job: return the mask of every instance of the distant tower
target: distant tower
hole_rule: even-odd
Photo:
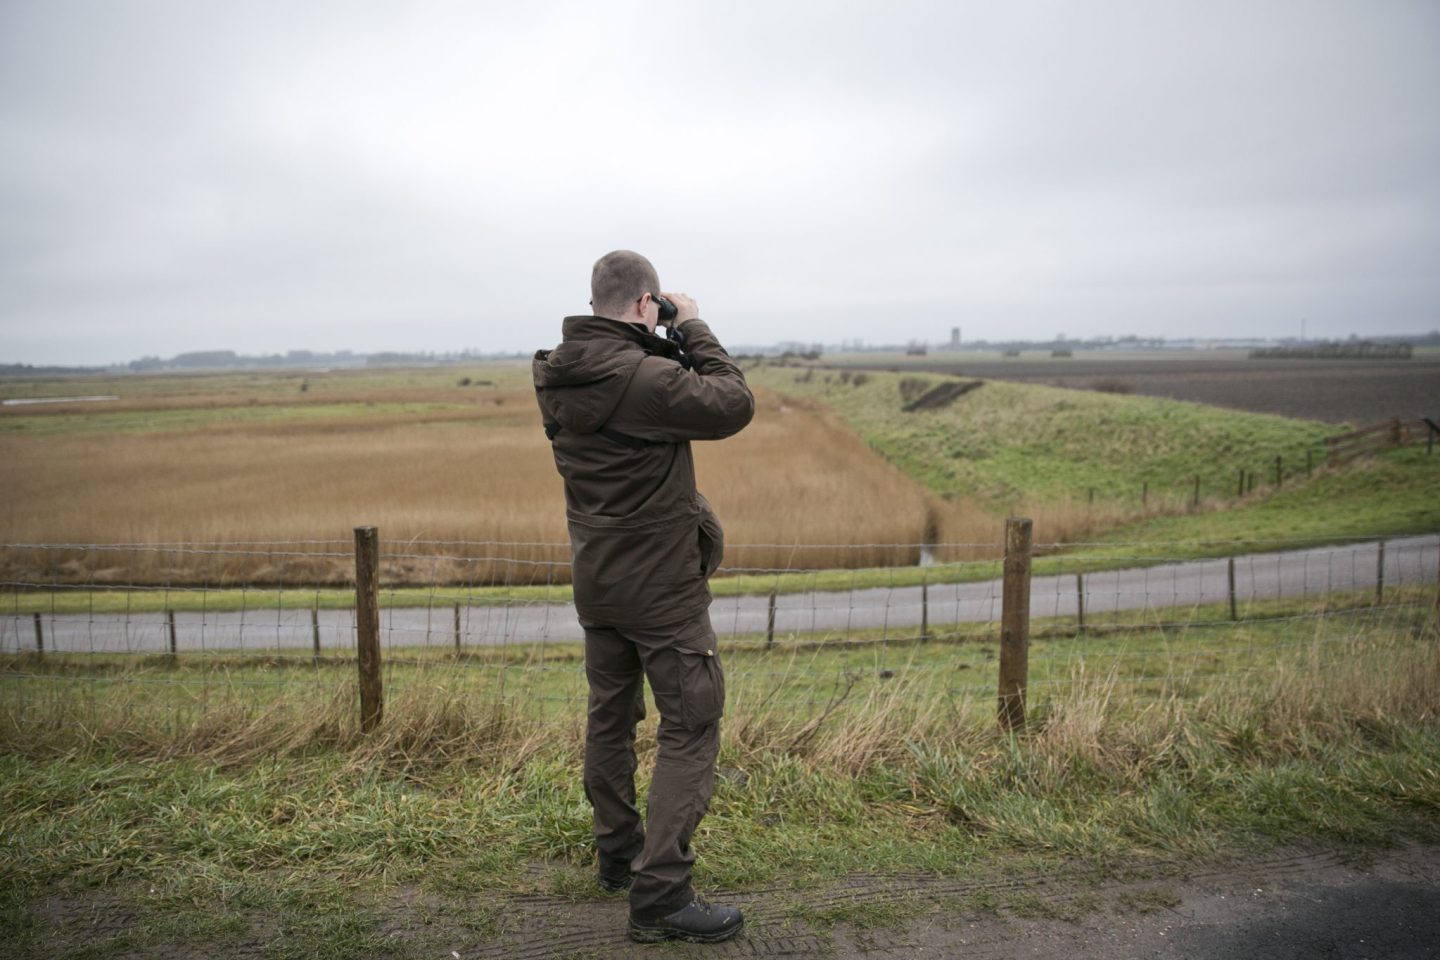
[[[960,348],[961,336],[961,328],[955,327],[951,329],[950,345],[950,349],[957,350]]]

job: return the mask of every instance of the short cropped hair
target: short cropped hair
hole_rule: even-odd
[[[592,294],[591,305],[596,315],[617,318],[623,315],[630,305],[647,293],[660,294],[658,274],[648,259],[633,251],[617,250],[606,254],[593,264],[591,285]]]

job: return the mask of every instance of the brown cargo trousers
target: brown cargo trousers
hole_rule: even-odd
[[[602,870],[618,861],[631,861],[633,880],[630,896],[631,914],[647,919],[662,916],[687,905],[694,895],[690,880],[694,856],[689,842],[709,806],[719,745],[719,721],[724,705],[724,677],[708,612],[693,619],[671,627],[638,629],[582,623],[585,633],[585,662],[589,694],[583,778],[585,791],[594,811],[594,832]],[[637,763],[634,748],[636,725],[645,715],[643,687],[647,677],[660,715],[657,736],[657,753],[644,826],[637,809],[634,779]]]

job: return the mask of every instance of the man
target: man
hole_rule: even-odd
[[[711,797],[725,684],[709,614],[708,578],[720,564],[723,538],[718,520],[696,488],[690,440],[719,440],[740,431],[753,416],[753,398],[742,373],[699,317],[695,301],[677,292],[662,295],[655,267],[641,255],[623,250],[607,254],[594,264],[591,281],[593,315],[565,317],[562,343],[533,359],[534,384],[558,471],[564,479],[575,604],[584,633],[589,698],[583,785],[593,808],[600,884],[611,892],[630,888],[629,936],[642,943],[677,938],[705,943],[727,940],[744,926],[739,909],[705,903],[691,887],[691,839]],[[643,682],[647,677],[660,715],[655,766],[643,828],[636,808],[634,743],[636,724],[645,714]],[[665,322],[669,338],[655,335],[663,307],[676,311]]]

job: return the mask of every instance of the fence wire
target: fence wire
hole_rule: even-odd
[[[0,555],[28,558],[0,582],[0,708],[17,725],[35,721],[62,700],[85,703],[98,721],[123,702],[126,715],[160,717],[175,725],[200,722],[211,710],[310,710],[353,693],[357,639],[353,589],[335,582],[335,567],[354,561],[343,540],[281,542],[138,544],[7,544]],[[1264,541],[1266,552],[1196,559],[1194,554],[1254,549],[1255,542],[1037,544],[1030,582],[1027,698],[1036,704],[1102,679],[1115,696],[1201,695],[1208,684],[1269,671],[1284,658],[1351,655],[1356,639],[1435,639],[1440,535],[1334,542]],[[795,561],[786,568],[729,565],[712,582],[711,621],[720,641],[732,707],[758,703],[810,714],[888,689],[976,702],[996,698],[1002,612],[1001,544],[863,545],[971,558],[904,567],[807,569],[850,544],[787,545]],[[515,700],[579,717],[586,695],[582,631],[569,596],[567,545],[484,541],[382,541],[380,638],[387,700],[427,692],[476,700]],[[236,582],[236,560],[249,564],[250,578]],[[727,554],[743,560],[747,545],[736,545]]]

